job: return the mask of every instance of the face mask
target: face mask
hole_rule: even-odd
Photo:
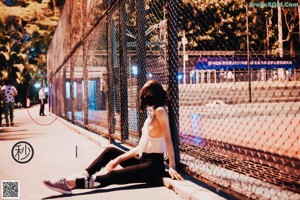
[[[145,98],[144,99],[145,104],[149,106],[153,106],[155,104],[154,99],[154,97],[152,96],[148,96]]]

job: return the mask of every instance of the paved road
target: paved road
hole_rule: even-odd
[[[54,191],[47,189],[42,183],[42,178],[50,178],[63,176],[67,176],[78,173],[88,165],[103,149],[87,138],[71,129],[54,116],[46,112],[47,117],[42,117],[38,116],[38,107],[33,107],[28,110],[24,109],[15,111],[15,127],[0,127],[0,180],[20,180],[20,191],[21,199],[27,200],[50,199],[90,199],[92,200],[97,199],[108,200],[124,199],[137,200],[141,199],[146,200],[169,200],[177,200],[182,199],[172,190],[168,189],[164,186],[160,187],[151,187],[141,184],[115,185],[95,190],[75,190],[73,196],[64,196]],[[25,141],[31,144],[34,149],[34,156],[32,160],[25,164],[18,164],[12,157],[11,152],[13,145],[20,141]],[[77,158],[76,155],[76,145],[77,147]],[[102,143],[104,146],[109,144]]]

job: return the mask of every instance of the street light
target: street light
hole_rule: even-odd
[[[132,68],[132,74],[136,76],[138,73],[138,67],[135,65],[133,65]]]
[[[248,5],[246,1],[246,27],[247,39],[246,37],[247,43],[247,60],[248,74],[248,78],[249,94],[249,102],[252,102],[251,85],[251,78],[252,72],[251,74],[250,59],[250,51],[249,34],[249,24],[248,9]]]
[[[185,31],[183,31],[182,43],[183,47],[183,83],[185,86],[186,82],[186,62],[188,59],[188,54],[187,56],[185,50],[185,46],[187,43],[187,38],[185,36]]]
[[[39,82],[37,82],[34,84],[35,88],[40,88],[41,87],[41,83]]]
[[[182,75],[178,75],[177,77],[180,84],[181,78],[182,80]]]

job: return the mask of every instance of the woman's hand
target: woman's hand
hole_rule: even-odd
[[[111,160],[107,165],[108,172],[109,171],[111,171],[115,169],[119,163],[119,159],[116,158],[116,159]]]
[[[169,170],[169,174],[173,180],[175,178],[178,180],[184,180],[184,178],[174,169],[170,167]]]

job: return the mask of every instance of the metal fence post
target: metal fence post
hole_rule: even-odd
[[[113,82],[114,84],[113,75],[114,72],[113,67],[114,64],[113,59],[113,40],[112,36],[113,32],[113,21],[112,14],[108,12],[107,21],[107,32],[108,30],[107,37],[107,49],[108,47],[107,52],[108,53],[107,60],[108,58],[107,65],[107,71],[108,75],[107,75],[108,95],[108,124],[109,134],[111,135],[115,133],[115,124],[116,122],[114,114],[115,110],[115,100],[114,87]],[[112,142],[112,138],[110,138],[110,142]]]
[[[75,123],[75,109],[76,111],[75,102],[75,96],[74,73],[75,66],[74,59],[74,55],[71,55],[70,58],[69,62],[70,66],[70,75],[71,93],[70,100],[71,106],[70,104],[71,110],[71,119],[70,119],[72,123]],[[72,39],[71,41],[72,35],[72,30],[71,32],[72,22],[71,17],[69,17],[68,20],[69,28],[69,32],[68,30],[70,40],[69,41],[70,45],[69,46],[69,52],[73,51],[72,50],[72,44],[71,46]],[[67,4],[69,11],[67,11],[71,13],[73,4],[72,3],[68,4]]]
[[[112,17],[111,24],[111,38],[112,62],[112,66],[113,70],[112,77],[112,86],[113,91],[112,91],[114,95],[114,99],[115,113],[120,113],[120,103],[121,105],[120,98],[120,89],[119,91],[120,86],[120,82],[119,77],[116,76],[119,75],[118,50],[118,43],[117,34],[118,34],[116,26],[119,25],[114,21],[114,17]],[[114,14],[113,12],[112,15]]]
[[[75,55],[71,56],[70,61],[70,75],[71,91],[71,119],[72,123],[75,123],[75,113],[76,109],[75,98],[75,87],[74,80],[75,82],[74,77],[74,67],[75,69],[74,60],[74,56]]]
[[[65,103],[66,101],[66,68],[64,65],[63,70],[63,74],[62,79],[63,77],[62,81],[63,85],[62,89],[63,93],[63,99]],[[68,105],[64,104],[63,116],[66,118],[67,116],[67,106]]]
[[[88,63],[89,55],[88,53],[89,41],[84,41],[83,44],[83,71],[84,89],[83,93],[84,92],[83,106],[84,120],[83,118],[84,125],[88,125],[88,86]],[[83,21],[87,20],[87,16],[86,9],[87,1],[85,0],[83,0],[82,3],[81,11],[83,15]],[[85,32],[86,30],[83,26],[82,35],[85,35]]]
[[[127,47],[126,34],[126,17],[127,19],[126,10],[126,1],[122,0],[119,5],[120,13],[120,21],[119,26],[120,30],[119,31],[120,43],[119,47],[120,59],[119,78],[120,80],[120,101],[122,102],[121,107],[121,134],[122,140],[127,140],[128,138],[128,93],[127,95],[128,87],[127,81],[128,71]]]
[[[179,135],[179,92],[177,76],[178,70],[178,9],[179,5],[178,0],[167,0],[167,23],[168,45],[168,88],[167,92],[168,96],[168,101],[169,119],[172,139],[174,147],[175,159],[175,163],[180,163]]]
[[[84,125],[88,125],[88,73],[87,62],[88,58],[87,51],[88,44],[86,44],[86,40],[83,44],[83,77],[84,84],[83,99],[83,105],[84,121]]]
[[[137,83],[137,87],[138,93],[137,93],[138,95],[141,88],[142,88],[146,81],[146,38],[145,34],[146,28],[145,8],[145,4],[144,0],[136,0],[137,12],[137,37],[136,41],[137,45],[136,49],[137,53],[137,64],[138,68]],[[140,112],[139,110],[137,111],[138,115],[138,127],[139,135],[141,135],[141,131],[143,126],[143,124],[147,116],[146,117],[146,112]]]

